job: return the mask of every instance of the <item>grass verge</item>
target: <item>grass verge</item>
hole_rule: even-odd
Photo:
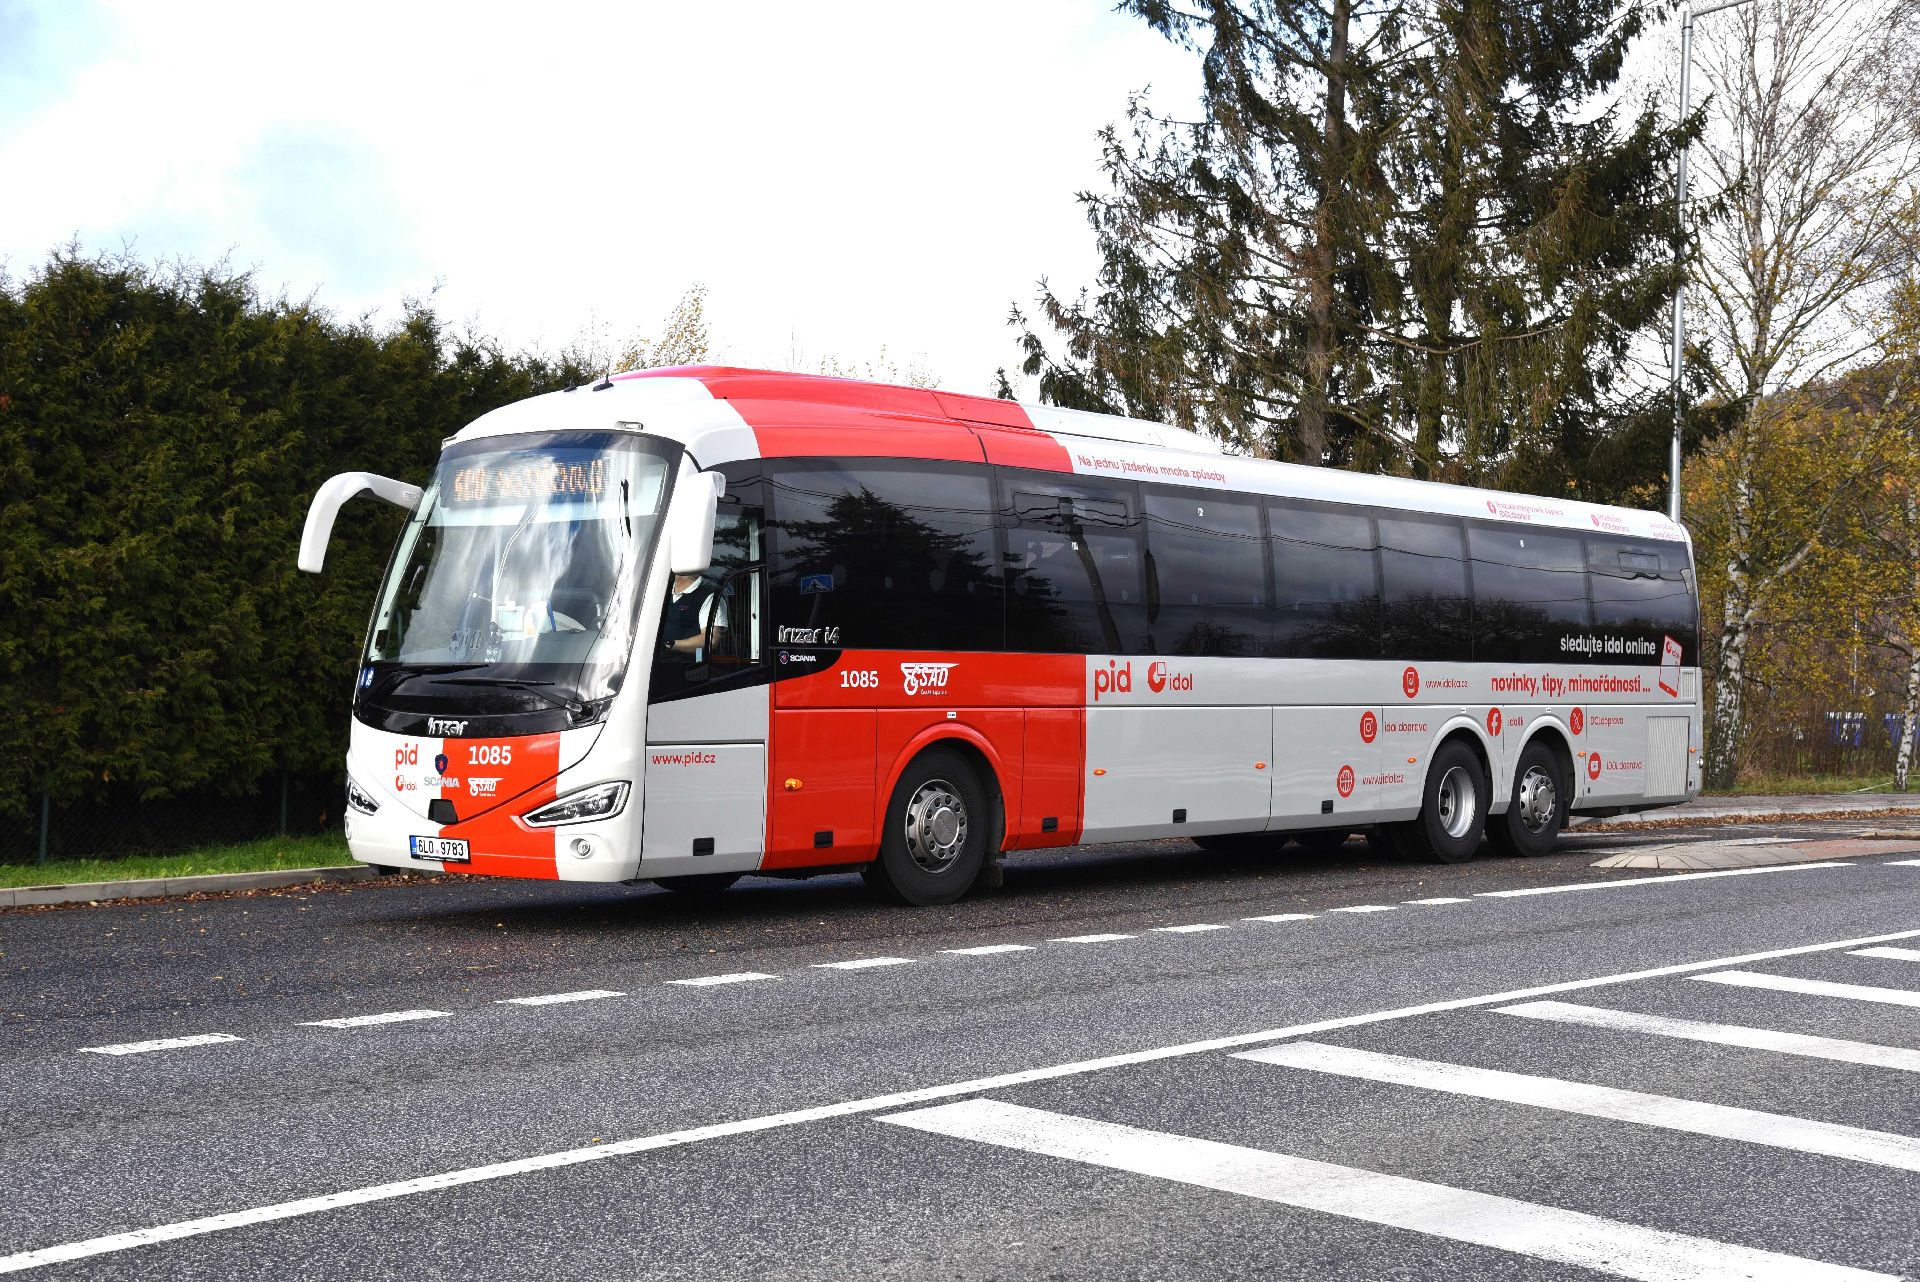
[[[172,855],[50,861],[44,865],[0,865],[0,887],[19,887],[239,872],[273,871],[352,864],[343,834],[336,832],[319,836],[275,838],[230,845],[212,846]]]
[[[1891,773],[1878,775],[1858,776],[1814,775],[1742,776],[1735,788],[1728,793],[1712,793],[1708,795],[1728,795],[1861,794],[1891,791],[1893,779]]]

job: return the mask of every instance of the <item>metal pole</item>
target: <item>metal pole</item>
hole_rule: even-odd
[[[1686,283],[1684,218],[1688,175],[1688,146],[1683,143],[1678,156],[1676,188],[1676,239],[1675,250],[1678,279],[1674,298],[1671,362],[1671,391],[1673,407],[1673,427],[1670,448],[1670,477],[1668,515],[1677,524],[1682,518],[1681,480],[1684,406],[1682,375],[1684,348],[1684,310]],[[1683,16],[1678,111],[1680,124],[1685,124],[1689,108],[1691,45],[1695,19],[1721,10],[1752,2],[1748,0],[1723,0],[1722,3],[1687,10]]]

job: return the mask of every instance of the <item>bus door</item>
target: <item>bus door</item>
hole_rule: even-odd
[[[765,840],[769,686],[765,683],[763,506],[758,481],[730,481],[719,507],[712,565],[704,575],[679,577],[670,586],[654,651],[644,770],[641,876],[755,870],[761,863]]]

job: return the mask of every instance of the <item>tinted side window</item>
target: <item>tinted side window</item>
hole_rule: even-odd
[[[1384,654],[1391,659],[1466,661],[1472,659],[1471,605],[1461,523],[1443,518],[1421,519],[1381,516],[1377,522],[1381,551]]]
[[[1266,652],[1276,657],[1377,658],[1381,653],[1378,580],[1373,523],[1365,514],[1302,503],[1272,503],[1268,507],[1274,587],[1273,632]]]
[[[1200,493],[1146,488],[1142,497],[1147,529],[1147,597],[1149,625],[1155,653],[1187,655],[1259,655],[1266,636],[1266,567],[1259,509],[1254,502]]]
[[[821,461],[769,470],[773,562],[771,580],[774,643],[909,649],[997,649],[1002,641],[1002,608],[995,570],[991,484],[984,470],[875,463],[837,464]]]
[[[1698,602],[1687,552],[1682,544],[1588,538],[1587,547],[1595,631],[1653,643],[1658,648],[1669,635],[1681,644],[1685,666],[1698,664]],[[1630,662],[1658,662],[1658,650],[1650,657],[1643,646]]]
[[[1468,532],[1474,599],[1475,658],[1484,661],[1562,661],[1568,656],[1559,643],[1562,635],[1586,635],[1590,626],[1583,543],[1578,536],[1473,525]]]
[[[1021,651],[1083,653],[1148,653],[1145,595],[1144,551],[1136,499],[1132,485],[1074,480],[1053,473],[1001,472],[1002,511],[1006,522],[1004,571],[1007,596],[1007,649]]]

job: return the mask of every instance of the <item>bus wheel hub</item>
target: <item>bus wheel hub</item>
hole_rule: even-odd
[[[923,783],[908,803],[905,818],[905,834],[908,851],[917,865],[929,872],[941,872],[954,863],[964,848],[968,830],[965,802],[951,783],[941,778]]]

